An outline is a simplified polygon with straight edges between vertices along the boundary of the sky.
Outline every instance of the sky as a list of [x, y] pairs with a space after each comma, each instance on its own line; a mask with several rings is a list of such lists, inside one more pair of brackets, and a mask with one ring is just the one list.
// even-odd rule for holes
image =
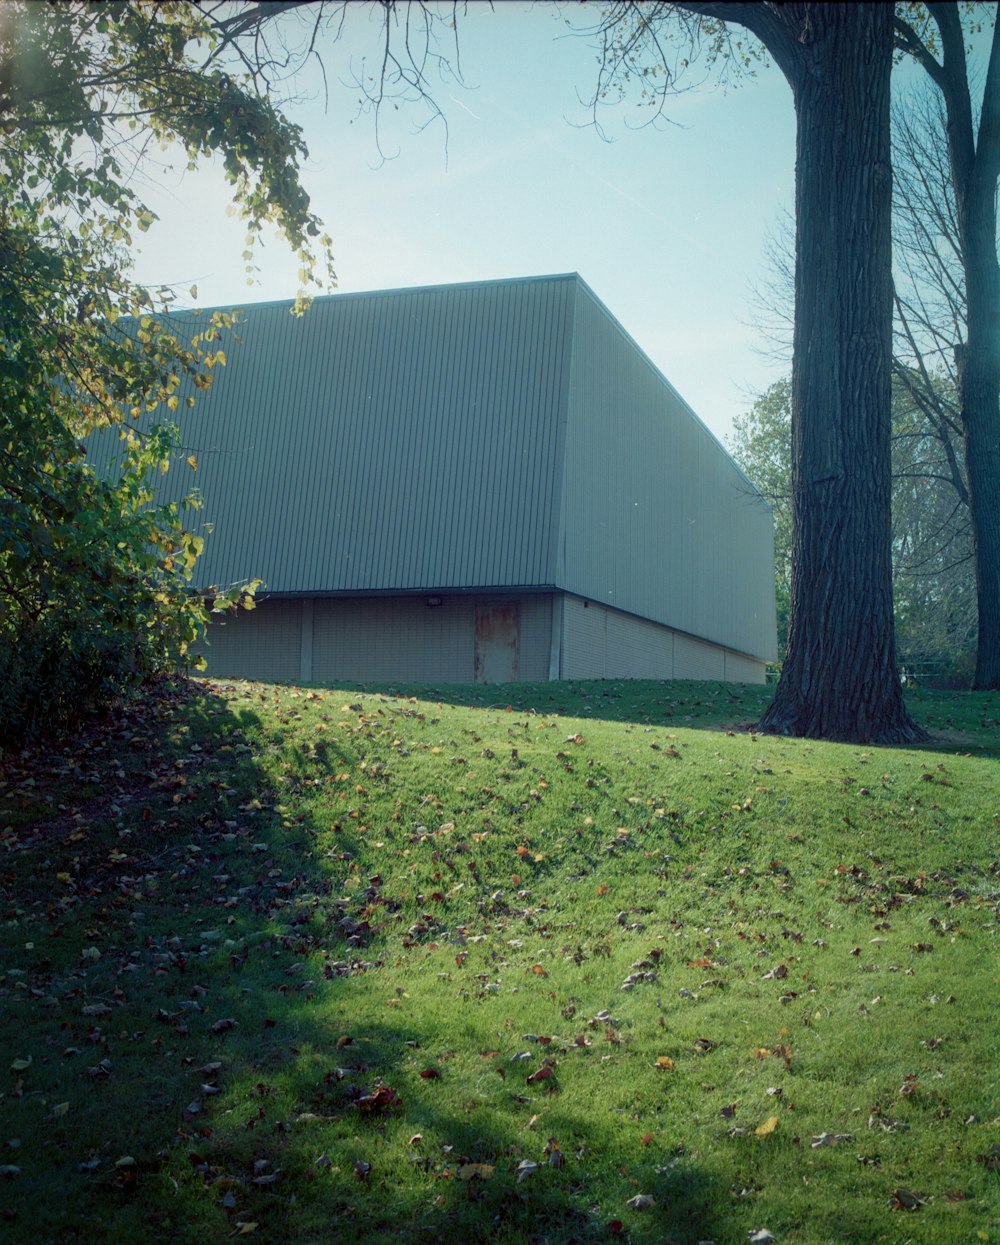
[[[310, 155], [302, 180], [333, 241], [340, 293], [577, 271], [720, 441], [763, 389], [786, 369], [761, 355], [767, 344], [757, 327], [753, 285], [767, 279], [766, 237], [793, 204], [794, 116], [790, 89], [777, 69], [761, 67], [755, 77], [724, 89], [708, 79], [669, 102], [669, 122], [651, 126], [636, 100], [605, 112], [606, 142], [594, 129], [584, 102], [594, 88], [597, 65], [593, 40], [569, 34], [556, 10], [500, 0], [494, 9], [472, 2], [457, 30], [464, 84], [431, 77], [432, 92], [448, 122], [423, 126], [427, 113], [406, 105], [385, 115], [381, 159], [371, 117], [360, 113], [351, 75], [378, 52], [378, 32], [368, 5], [349, 6], [342, 38], [320, 43], [328, 86], [326, 100], [318, 71], [300, 76], [285, 112], [303, 128]], [[256, 284], [247, 286], [241, 222], [226, 213], [227, 187], [217, 168], [182, 174], [180, 161], [146, 173], [145, 197], [159, 217], [137, 256], [136, 276], [145, 284], [197, 285], [197, 306], [240, 305], [296, 296], [298, 263], [281, 240], [271, 237], [257, 257]]]

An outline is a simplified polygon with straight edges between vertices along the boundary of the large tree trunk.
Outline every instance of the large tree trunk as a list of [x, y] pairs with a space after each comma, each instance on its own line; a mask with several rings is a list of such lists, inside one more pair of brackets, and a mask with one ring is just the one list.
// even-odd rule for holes
[[1000, 269], [997, 262], [995, 202], [991, 193], [989, 205], [967, 237], [967, 344], [959, 363], [959, 387], [975, 555], [978, 615], [977, 659], [973, 688], [1000, 690]]
[[958, 358], [958, 378], [975, 555], [979, 628], [974, 688], [1000, 690], [1000, 267], [997, 255], [997, 179], [1000, 168], [1000, 29], [995, 28], [976, 144], [973, 137], [971, 104], [968, 99], [968, 73], [961, 47], [949, 52], [956, 36], [947, 24], [941, 33], [948, 36], [944, 67], [946, 104], [948, 108], [949, 142], [966, 281], [966, 343]]
[[795, 322], [793, 367], [792, 462], [793, 568], [788, 651], [774, 700], [759, 726], [773, 732], [865, 743], [907, 742], [923, 735], [905, 709], [895, 662], [890, 543], [891, 193], [889, 102], [893, 12], [891, 3], [788, 5], [804, 17], [796, 57], [783, 65], [793, 88], [797, 117]]

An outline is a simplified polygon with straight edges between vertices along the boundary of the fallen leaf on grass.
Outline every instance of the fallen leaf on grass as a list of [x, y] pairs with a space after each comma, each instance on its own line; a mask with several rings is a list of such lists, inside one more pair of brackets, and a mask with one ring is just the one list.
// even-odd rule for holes
[[755, 1130], [755, 1135], [762, 1137], [769, 1135], [776, 1129], [778, 1122], [778, 1116], [771, 1116]]
[[895, 1210], [916, 1211], [925, 1203], [925, 1199], [919, 1195], [903, 1188], [896, 1188], [889, 1199], [888, 1204], [891, 1209]]
[[538, 1164], [531, 1160], [525, 1159], [518, 1164], [517, 1170], [517, 1182], [519, 1183], [535, 1173], [538, 1169]]
[[235, 1226], [235, 1235], [246, 1235], [255, 1232], [260, 1225], [256, 1222], [244, 1222], [238, 1221]]
[[675, 1066], [674, 1061], [669, 1057], [660, 1055], [655, 1061], [654, 1066], [655, 1067], [661, 1070], [672, 1070]]
[[361, 1110], [372, 1113], [386, 1110], [393, 1106], [401, 1105], [395, 1090], [388, 1086], [382, 1086], [372, 1093], [360, 1095], [355, 1101], [355, 1105]]
[[656, 1203], [655, 1198], [650, 1195], [644, 1194], [638, 1194], [627, 1200], [626, 1205], [635, 1210], [643, 1210], [655, 1207]]
[[748, 1234], [750, 1245], [768, 1245], [776, 1239], [772, 1233], [766, 1228], [760, 1228], [762, 1229], [750, 1230]]
[[546, 1064], [530, 1075], [526, 1079], [527, 1083], [532, 1084], [548, 1080], [552, 1078], [554, 1074], [551, 1066]]
[[495, 1167], [489, 1164], [477, 1163], [466, 1163], [458, 1169], [458, 1178], [463, 1181], [470, 1181], [477, 1178], [484, 1180], [491, 1178], [495, 1171]]
[[235, 1028], [238, 1022], [233, 1018], [223, 1018], [213, 1023], [209, 1029], [212, 1033], [217, 1035], [226, 1032]]
[[420, 1071], [419, 1076], [425, 1080], [440, 1079], [441, 1075], [440, 1071], [436, 1068], [430, 1067]]

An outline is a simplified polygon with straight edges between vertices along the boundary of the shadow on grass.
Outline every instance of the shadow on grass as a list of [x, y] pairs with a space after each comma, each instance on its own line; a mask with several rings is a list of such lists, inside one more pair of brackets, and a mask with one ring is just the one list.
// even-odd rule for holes
[[[0, 1186], [6, 1241], [209, 1241], [244, 1235], [263, 1242], [592, 1241], [621, 1238], [692, 1243], [724, 1234], [727, 1193], [693, 1158], [674, 1165], [629, 1159], [616, 1133], [546, 1085], [526, 1090], [523, 1075], [500, 1075], [498, 1052], [483, 1060], [483, 1076], [449, 1076], [452, 1036], [425, 1010], [406, 1017], [392, 1007], [384, 932], [414, 918], [415, 907], [385, 896], [371, 878], [349, 905], [338, 892], [349, 862], [371, 850], [346, 828], [331, 855], [318, 846], [326, 829], [287, 812], [271, 769], [246, 740], [260, 726], [251, 691], [237, 706], [204, 687], [191, 696], [177, 690], [61, 744], [49, 742], [8, 762], [4, 802], [18, 805], [18, 821], [3, 843], [4, 956], [14, 972], [0, 977], [4, 1066], [14, 1070], [13, 1089], [0, 1102], [4, 1135], [18, 1140], [16, 1168]], [[328, 741], [295, 758], [299, 772], [327, 776], [357, 760], [348, 747]], [[626, 1208], [625, 1199], [639, 1192], [654, 1196], [657, 1206], [640, 1212]], [[530, 1127], [535, 1112], [545, 1115], [545, 1136]], [[538, 1168], [517, 1179], [524, 1159]]]

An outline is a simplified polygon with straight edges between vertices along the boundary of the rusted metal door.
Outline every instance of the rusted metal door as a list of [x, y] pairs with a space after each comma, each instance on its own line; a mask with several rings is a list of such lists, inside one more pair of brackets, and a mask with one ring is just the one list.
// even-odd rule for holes
[[519, 606], [515, 603], [497, 603], [477, 607], [475, 630], [475, 683], [494, 683], [515, 681], [518, 677], [519, 663]]

